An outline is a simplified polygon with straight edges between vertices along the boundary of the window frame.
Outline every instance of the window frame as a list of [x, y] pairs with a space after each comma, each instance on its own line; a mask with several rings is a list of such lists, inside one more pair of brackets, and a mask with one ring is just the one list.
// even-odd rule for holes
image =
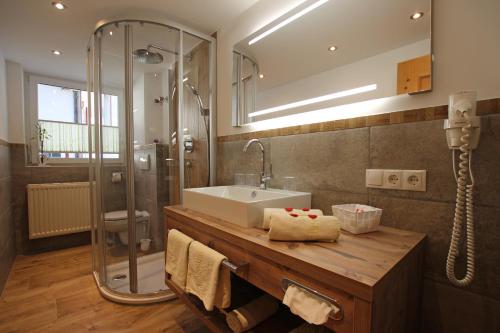
[[[28, 106], [28, 110], [26, 120], [26, 146], [28, 151], [27, 158], [28, 165], [38, 165], [38, 154], [39, 150], [38, 143], [35, 145], [32, 141], [34, 126], [39, 122], [38, 113], [38, 84], [54, 86], [58, 87], [83, 91], [87, 91], [87, 85], [82, 82], [71, 80], [39, 75], [29, 73], [26, 77], [28, 92], [27, 100]], [[124, 124], [123, 101], [123, 93], [120, 89], [108, 88], [103, 89], [103, 93], [111, 95], [118, 96], [118, 123], [120, 146], [118, 158], [105, 158], [104, 161], [108, 164], [122, 164], [125, 162], [124, 155], [125, 151], [124, 147], [125, 139], [125, 135], [122, 124]], [[48, 165], [69, 165], [73, 164], [80, 165], [89, 163], [89, 158], [51, 158], [48, 159]], [[94, 104], [89, 107], [93, 110]]]

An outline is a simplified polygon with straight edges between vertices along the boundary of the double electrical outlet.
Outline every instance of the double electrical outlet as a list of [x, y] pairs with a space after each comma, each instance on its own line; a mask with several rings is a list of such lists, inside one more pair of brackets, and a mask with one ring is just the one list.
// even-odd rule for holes
[[366, 187], [377, 188], [401, 190], [416, 191], [426, 191], [426, 170], [396, 170], [374, 169], [366, 169]]

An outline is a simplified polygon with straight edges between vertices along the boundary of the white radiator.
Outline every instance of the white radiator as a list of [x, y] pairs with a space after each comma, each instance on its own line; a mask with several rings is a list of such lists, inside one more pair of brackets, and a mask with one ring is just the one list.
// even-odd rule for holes
[[89, 182], [77, 182], [73, 183], [27, 184], [28, 202], [29, 232], [30, 239], [47, 237], [80, 232], [90, 230], [90, 209], [89, 186]]

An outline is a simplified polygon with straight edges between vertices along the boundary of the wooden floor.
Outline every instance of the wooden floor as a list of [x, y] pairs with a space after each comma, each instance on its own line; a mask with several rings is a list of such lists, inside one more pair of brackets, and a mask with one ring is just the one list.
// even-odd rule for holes
[[17, 256], [0, 299], [0, 332], [147, 332], [176, 332], [199, 333], [208, 331], [179, 300], [152, 305], [137, 306], [117, 304], [109, 301], [100, 296], [91, 274], [91, 250], [89, 246], [45, 253], [32, 256]]

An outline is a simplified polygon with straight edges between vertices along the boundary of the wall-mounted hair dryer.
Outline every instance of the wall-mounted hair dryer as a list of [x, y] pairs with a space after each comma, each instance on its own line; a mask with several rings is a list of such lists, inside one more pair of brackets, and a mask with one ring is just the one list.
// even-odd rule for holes
[[[473, 281], [475, 267], [474, 252], [474, 230], [473, 199], [474, 179], [471, 167], [472, 156], [472, 152], [477, 146], [479, 142], [480, 132], [480, 120], [476, 115], [476, 92], [461, 92], [450, 96], [449, 101], [448, 119], [444, 123], [448, 145], [452, 151], [453, 167], [454, 174], [457, 185], [457, 191], [455, 212], [451, 243], [447, 259], [446, 270], [447, 276], [451, 283], [457, 286], [462, 287], [469, 285]], [[465, 275], [462, 279], [457, 278], [455, 274], [455, 266], [456, 258], [459, 254], [460, 241], [464, 217], [466, 221], [466, 249], [467, 267]], [[456, 150], [460, 150], [458, 171], [456, 167]]]

